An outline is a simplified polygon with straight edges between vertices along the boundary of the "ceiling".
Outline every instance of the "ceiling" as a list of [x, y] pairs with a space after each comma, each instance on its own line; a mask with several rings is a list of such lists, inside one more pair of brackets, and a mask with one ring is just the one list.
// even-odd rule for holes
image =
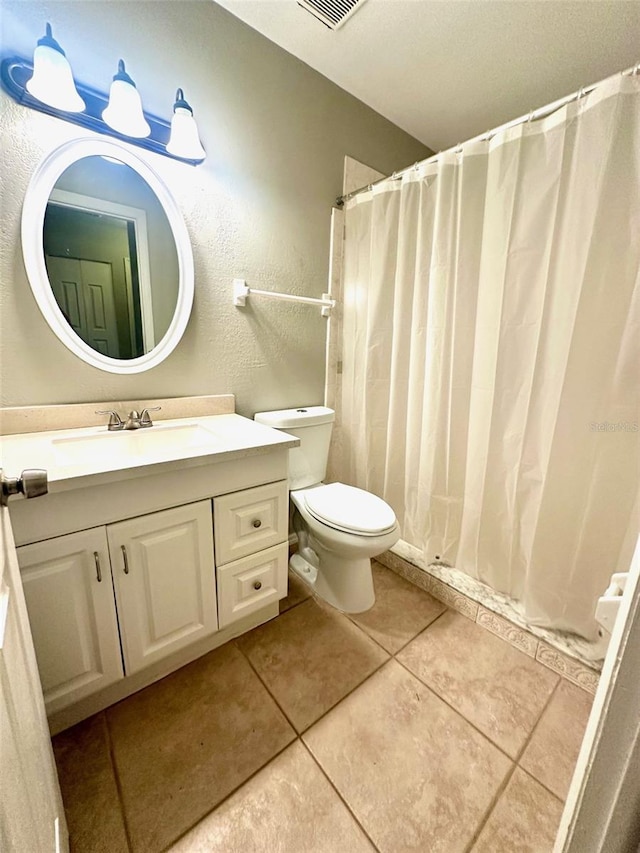
[[216, 0], [221, 6], [436, 151], [445, 149], [635, 64], [640, 60], [640, 3], [629, 0], [367, 0], [340, 29], [332, 31], [292, 0]]

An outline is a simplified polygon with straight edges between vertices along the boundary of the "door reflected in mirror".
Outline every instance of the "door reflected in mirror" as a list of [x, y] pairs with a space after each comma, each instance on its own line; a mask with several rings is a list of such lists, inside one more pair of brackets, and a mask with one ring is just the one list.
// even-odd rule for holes
[[96, 352], [114, 359], [135, 359], [149, 353], [168, 331], [177, 308], [179, 289], [179, 263], [173, 232], [162, 205], [151, 187], [132, 167], [115, 158], [98, 155], [79, 158], [61, 173], [51, 192], [46, 206], [43, 229], [43, 251], [49, 283], [61, 312], [75, 334]]

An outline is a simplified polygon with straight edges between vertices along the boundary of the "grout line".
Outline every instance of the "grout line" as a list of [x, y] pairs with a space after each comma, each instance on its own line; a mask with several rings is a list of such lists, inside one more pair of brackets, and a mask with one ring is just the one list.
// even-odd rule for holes
[[440, 613], [433, 619], [411, 639], [409, 640], [393, 654], [394, 659], [411, 643], [427, 631], [448, 612], [458, 612], [441, 602], [440, 602], [444, 607], [443, 611]]
[[545, 785], [536, 778], [531, 772], [527, 770], [518, 763], [518, 769], [530, 779], [537, 784], [542, 787], [544, 791], [550, 795], [564, 806], [565, 800], [552, 791]]
[[204, 820], [215, 812], [245, 785], [281, 755], [296, 742], [300, 738], [296, 736], [295, 738], [280, 749], [262, 765], [254, 771], [244, 780], [240, 783], [227, 794], [208, 811], [203, 814], [194, 824], [190, 826], [174, 839], [167, 846], [162, 849], [161, 853], [166, 853]]
[[234, 642], [238, 650], [243, 656], [253, 672], [279, 710], [294, 732], [297, 738], [300, 734], [294, 724], [278, 700], [273, 694], [264, 680], [261, 676], [245, 651], [241, 647], [236, 638], [233, 642]]
[[[519, 762], [521, 758], [533, 737], [537, 728], [560, 684], [560, 678], [559, 678], [543, 707], [536, 721], [519, 752], [516, 759], [512, 759], [513, 763], [511, 769], [506, 775], [491, 803], [480, 822], [473, 837], [464, 853], [469, 853], [483, 830], [517, 769], [524, 770], [520, 766]], [[529, 775], [535, 779], [530, 773]]]
[[[309, 596], [301, 600], [294, 603], [285, 609], [281, 611], [279, 611], [278, 616], [274, 617], [277, 618], [283, 616], [287, 613], [295, 609], [302, 604], [309, 600], [313, 596], [309, 595]], [[259, 625], [255, 627], [262, 627]], [[263, 624], [269, 624], [267, 623], [260, 623]], [[272, 619], [268, 621], [273, 621]], [[239, 636], [244, 636], [243, 634]]]
[[380, 853], [379, 849], [365, 829], [360, 820], [345, 798], [342, 795], [318, 759], [304, 740], [300, 737], [299, 739], [302, 745], [328, 782], [340, 800], [344, 805], [373, 847], [376, 853]]
[[512, 778], [518, 765], [513, 762], [511, 767], [507, 772], [490, 803], [480, 820], [472, 837], [465, 848], [464, 853], [471, 853], [472, 849], [479, 838], [490, 817]]
[[467, 724], [470, 726], [488, 742], [493, 747], [506, 757], [509, 761], [515, 764], [515, 759], [506, 752], [505, 749], [497, 744], [484, 732], [475, 724], [464, 716], [461, 711], [451, 704], [447, 699], [440, 695], [434, 687], [426, 683], [400, 660], [395, 661], [409, 674], [415, 678], [427, 689], [432, 693]]
[[516, 761], [518, 765], [525, 751], [533, 737], [541, 721], [558, 689], [562, 679], [559, 676], [557, 681], [549, 695], [549, 696], [542, 709], [530, 733], [526, 739], [524, 744], [518, 754]]
[[253, 664], [244, 651], [240, 649], [241, 653], [244, 655], [252, 669], [286, 719], [292, 727], [298, 737], [307, 732], [311, 727], [315, 725], [353, 693], [367, 681], [393, 658], [390, 656], [369, 673], [359, 682], [355, 685], [343, 696], [335, 703], [324, 711], [318, 718], [314, 720], [299, 733], [295, 725], [278, 700], [274, 695], [268, 685], [260, 675]]
[[107, 714], [107, 708], [100, 712], [103, 716], [103, 722], [107, 743], [109, 756], [115, 784], [118, 797], [118, 801], [122, 817], [126, 840], [130, 853], [134, 850], [132, 839], [125, 809], [122, 788], [122, 784], [119, 775], [115, 758], [113, 742]]

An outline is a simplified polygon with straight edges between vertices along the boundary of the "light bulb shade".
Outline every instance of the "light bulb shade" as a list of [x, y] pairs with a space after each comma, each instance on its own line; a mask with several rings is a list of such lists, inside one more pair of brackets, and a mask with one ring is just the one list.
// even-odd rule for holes
[[110, 89], [109, 102], [107, 107], [102, 114], [103, 120], [112, 128], [123, 135], [135, 138], [144, 138], [150, 135], [151, 129], [143, 114], [141, 98], [133, 82], [124, 69], [124, 62], [120, 59], [118, 72], [114, 77]]
[[51, 35], [51, 26], [47, 24], [47, 35], [40, 40], [34, 52], [33, 67], [33, 75], [26, 84], [27, 91], [35, 98], [43, 103], [62, 111], [69, 112], [82, 112], [85, 108], [85, 104], [76, 89], [71, 68], [63, 51]]
[[200, 141], [198, 130], [191, 108], [184, 99], [182, 90], [178, 89], [174, 106], [174, 113], [172, 118], [170, 139], [166, 147], [169, 153], [180, 158], [196, 160], [202, 160], [206, 157], [206, 153]]

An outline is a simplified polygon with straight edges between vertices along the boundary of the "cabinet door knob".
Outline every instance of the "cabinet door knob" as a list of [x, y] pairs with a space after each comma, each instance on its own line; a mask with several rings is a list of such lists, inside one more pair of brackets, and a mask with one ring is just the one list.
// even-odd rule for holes
[[257, 590], [261, 589], [262, 585], [261, 581], [255, 581], [253, 585], [253, 587], [256, 591]]
[[129, 571], [128, 558], [125, 545], [121, 545], [121, 549], [123, 557], [124, 567], [124, 573], [129, 575]]
[[99, 555], [97, 551], [95, 551], [94, 554], [97, 581], [100, 582], [102, 581], [102, 576], [100, 564]]
[[260, 528], [262, 523], [260, 519], [255, 519], [252, 523], [254, 528]]

